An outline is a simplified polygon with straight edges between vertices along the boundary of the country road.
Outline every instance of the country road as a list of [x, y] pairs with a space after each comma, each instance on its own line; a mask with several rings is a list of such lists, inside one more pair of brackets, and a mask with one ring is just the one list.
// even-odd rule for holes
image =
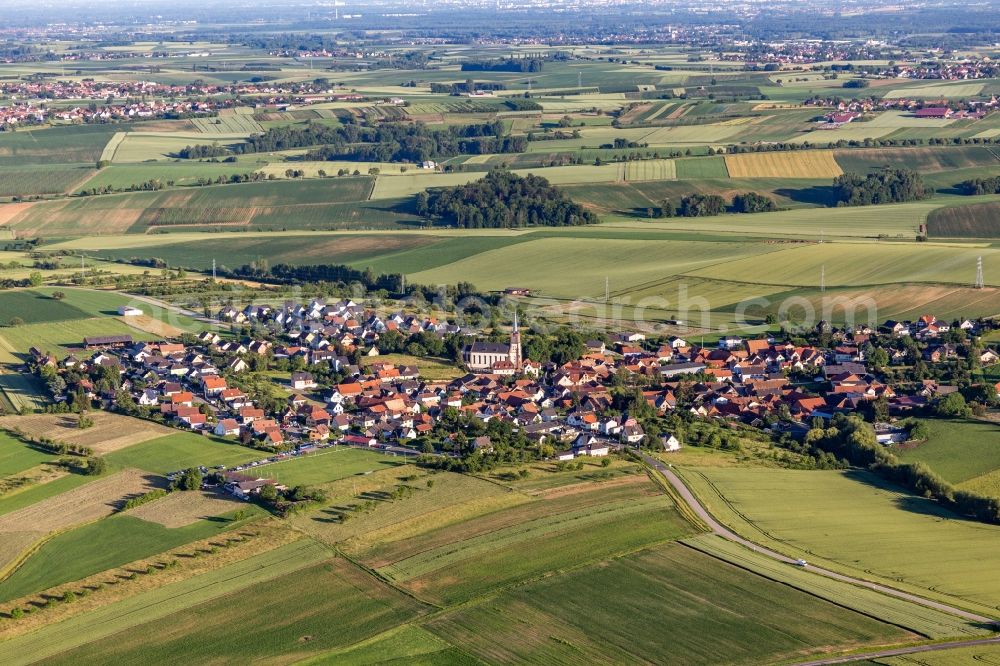
[[799, 663], [793, 666], [827, 666], [880, 658], [930, 652], [944, 650], [995, 644], [1000, 644], [1000, 637], [973, 639], [928, 645], [891, 649], [855, 655], [829, 658]]
[[[797, 560], [759, 545], [738, 535], [717, 521], [706, 509], [676, 474], [666, 464], [643, 452], [642, 456], [646, 463], [662, 474], [690, 508], [709, 526], [713, 533], [723, 538], [740, 544], [756, 552], [789, 565], [795, 565]], [[999, 625], [997, 620], [973, 613], [939, 602], [883, 585], [839, 573], [812, 565], [807, 565], [805, 569], [818, 575], [863, 587], [888, 595], [954, 615], [975, 623]], [[810, 662], [817, 664], [833, 663], [844, 663], [835, 661]], [[924, 646], [929, 648], [940, 649], [935, 646]], [[981, 641], [969, 641], [975, 645]], [[852, 660], [860, 658], [854, 656]]]

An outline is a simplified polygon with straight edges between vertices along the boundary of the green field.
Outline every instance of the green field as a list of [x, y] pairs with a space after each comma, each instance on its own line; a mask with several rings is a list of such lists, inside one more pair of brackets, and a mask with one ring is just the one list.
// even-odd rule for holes
[[[423, 610], [416, 602], [384, 585], [339, 558], [274, 579], [255, 584], [245, 592], [236, 592], [130, 628], [117, 641], [96, 641], [62, 653], [48, 661], [54, 664], [91, 664], [151, 662], [166, 663], [188, 658], [194, 654], [211, 654], [226, 644], [227, 659], [248, 660], [306, 658], [319, 652], [350, 645], [374, 636], [417, 616]], [[241, 628], [239, 641], [232, 641], [234, 625]]]
[[688, 179], [725, 178], [729, 176], [724, 157], [720, 156], [715, 157], [695, 158], [685, 158], [675, 160], [676, 170], [676, 177], [683, 180]]
[[376, 664], [404, 663], [416, 666], [471, 666], [482, 663], [423, 628], [413, 625], [405, 625], [398, 629], [394, 629], [346, 650], [340, 650], [301, 662], [308, 665], [335, 664], [339, 666], [369, 666]]
[[23, 355], [32, 347], [58, 355], [62, 355], [81, 350], [83, 346], [83, 339], [88, 336], [129, 334], [136, 340], [155, 340], [156, 336], [136, 330], [117, 319], [109, 317], [81, 319], [14, 326], [0, 328], [0, 348], [6, 346], [16, 354]]
[[0, 167], [0, 197], [57, 194], [64, 193], [85, 180], [95, 173], [92, 163], [80, 165], [35, 165], [25, 165], [17, 167]]
[[5, 601], [40, 592], [54, 586], [79, 579], [201, 539], [210, 537], [232, 527], [234, 522], [224, 519], [204, 520], [182, 527], [169, 529], [161, 525], [120, 514], [58, 534], [47, 541], [0, 583], [0, 601]]
[[[21, 167], [26, 165], [77, 164], [83, 163], [95, 165], [101, 155], [105, 145], [116, 131], [129, 126], [117, 125], [89, 125], [85, 126], [67, 126], [38, 129], [26, 129], [16, 132], [5, 132], [0, 135], [0, 166]], [[57, 167], [58, 171], [66, 167]]]
[[922, 461], [948, 481], [957, 485], [970, 481], [1000, 469], [1000, 425], [978, 421], [928, 419], [924, 421], [929, 428], [930, 434], [927, 441], [899, 451], [899, 457], [906, 462]]
[[769, 469], [737, 469], [703, 468], [686, 470], [683, 475], [714, 516], [755, 541], [789, 554], [866, 577], [887, 581], [894, 586], [989, 613], [1000, 607], [1000, 579], [980, 576], [978, 572], [1000, 568], [1000, 555], [994, 546], [1000, 534], [1000, 527], [964, 520], [927, 499], [910, 495], [866, 472], [834, 472]]
[[281, 576], [319, 562], [329, 557], [329, 551], [313, 541], [304, 539], [190, 578], [139, 594], [82, 615], [44, 627], [35, 632], [0, 643], [0, 657], [7, 664], [26, 664], [53, 656], [92, 641], [96, 641], [196, 605]]
[[[797, 659], [839, 644], [881, 643], [906, 638], [905, 632], [672, 543], [633, 555], [544, 580], [502, 594], [497, 598], [446, 614], [429, 622], [430, 630], [489, 663], [617, 663], [658, 662], [668, 655], [671, 664], [740, 663], [774, 663], [787, 659]], [[638, 621], [638, 617], [656, 618], [648, 622]], [[623, 626], [622, 619], [637, 618]]]
[[290, 486], [301, 485], [316, 485], [330, 482], [353, 475], [363, 474], [387, 466], [395, 466], [405, 464], [404, 460], [397, 456], [386, 455], [375, 451], [368, 451], [349, 448], [324, 449], [317, 453], [268, 465], [258, 468], [258, 473], [273, 478], [282, 484]]
[[137, 444], [106, 455], [105, 459], [110, 463], [124, 468], [133, 467], [158, 474], [164, 474], [193, 466], [203, 465], [209, 467], [219, 465], [232, 466], [266, 457], [262, 453], [216, 437], [208, 437], [180, 431], [175, 434], [169, 435]]
[[27, 445], [20, 440], [0, 430], [0, 478], [10, 477], [42, 463], [55, 460], [53, 455], [31, 447]]
[[94, 315], [88, 313], [74, 306], [70, 299], [56, 300], [50, 294], [34, 290], [17, 290], [0, 293], [0, 322], [7, 323], [15, 318], [19, 318], [27, 324], [45, 323], [85, 319]]

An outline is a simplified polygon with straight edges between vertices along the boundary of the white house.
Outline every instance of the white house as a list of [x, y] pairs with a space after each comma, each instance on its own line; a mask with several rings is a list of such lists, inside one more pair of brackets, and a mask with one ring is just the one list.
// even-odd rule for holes
[[667, 433], [661, 436], [661, 442], [664, 448], [664, 450], [670, 452], [679, 450], [681, 447], [680, 441], [672, 433]]
[[135, 307], [122, 305], [118, 309], [118, 316], [142, 316], [144, 312], [140, 309]]

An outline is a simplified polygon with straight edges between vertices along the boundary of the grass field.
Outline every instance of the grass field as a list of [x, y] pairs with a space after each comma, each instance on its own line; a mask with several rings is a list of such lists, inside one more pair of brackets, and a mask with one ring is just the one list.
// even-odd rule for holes
[[382, 354], [376, 357], [367, 357], [362, 360], [362, 365], [366, 366], [375, 363], [391, 363], [398, 366], [416, 366], [422, 379], [434, 381], [455, 379], [463, 374], [462, 370], [444, 358], [440, 360], [429, 357], [418, 357], [405, 354]]
[[0, 478], [6, 478], [22, 472], [42, 463], [54, 460], [55, 456], [46, 452], [30, 447], [18, 439], [4, 432], [0, 432]]
[[142, 593], [112, 604], [43, 628], [35, 632], [0, 643], [0, 653], [4, 662], [10, 664], [27, 664], [130, 629], [225, 595], [230, 594], [315, 564], [329, 557], [329, 550], [306, 538], [298, 541], [197, 576]]
[[413, 625], [405, 625], [401, 628], [391, 630], [353, 647], [325, 654], [301, 663], [308, 665], [330, 664], [335, 663], [341, 666], [369, 666], [376, 664], [404, 663], [419, 666], [471, 666], [481, 663], [437, 636], [420, 627]]
[[301, 485], [313, 486], [334, 481], [350, 476], [362, 474], [387, 466], [398, 466], [406, 463], [402, 458], [373, 451], [368, 451], [351, 448], [331, 448], [306, 456], [266, 465], [258, 469], [258, 473], [275, 479], [280, 483], [290, 486]]
[[249, 173], [260, 170], [256, 164], [238, 163], [233, 164], [198, 162], [162, 162], [162, 163], [115, 165], [105, 167], [84, 182], [77, 185], [76, 191], [101, 187], [125, 188], [152, 180], [160, 180], [165, 186], [169, 181], [179, 186], [196, 184], [199, 178], [214, 179], [220, 176], [228, 177], [234, 174]]
[[735, 178], [826, 178], [831, 179], [843, 173], [830, 151], [799, 151], [794, 152], [750, 153], [725, 156], [725, 161], [730, 177]]
[[887, 99], [906, 98], [931, 99], [950, 98], [963, 98], [975, 96], [983, 89], [984, 83], [980, 82], [967, 83], [918, 85], [902, 87], [890, 90], [882, 96]]
[[[905, 632], [672, 543], [560, 576], [552, 577], [506, 593], [491, 601], [463, 608], [430, 621], [427, 628], [489, 663], [613, 663], [656, 662], [668, 654], [671, 664], [738, 663], [771, 663], [801, 657], [839, 643], [879, 643], [905, 638]], [[656, 619], [655, 623], [631, 622], [628, 631], [622, 631], [620, 619], [638, 615]]]
[[675, 160], [677, 177], [679, 179], [727, 178], [729, 174], [724, 157], [716, 156], [701, 158], [684, 158]]
[[185, 432], [176, 432], [172, 434], [143, 442], [107, 455], [106, 460], [111, 464], [123, 467], [134, 467], [157, 474], [164, 474], [197, 465], [211, 466], [220, 465], [232, 466], [265, 457], [262, 453], [216, 437], [207, 437]]
[[930, 434], [927, 441], [899, 451], [900, 458], [907, 462], [923, 461], [948, 481], [957, 485], [988, 474], [1000, 468], [1000, 425], [979, 421], [947, 420], [928, 419], [924, 421], [929, 428]]
[[[210, 600], [128, 629], [121, 636], [124, 640], [94, 642], [58, 655], [50, 663], [80, 664], [127, 663], [142, 661], [171, 662], [192, 654], [206, 654], [227, 643], [227, 657], [234, 659], [278, 659], [286, 661], [353, 644], [381, 633], [418, 615], [422, 609], [416, 602], [377, 582], [340, 558], [257, 584], [248, 590]], [[240, 641], [231, 642], [232, 629], [237, 625], [242, 628]]]
[[1000, 168], [1000, 161], [994, 149], [984, 146], [936, 146], [926, 147], [855, 149], [833, 151], [836, 161], [844, 171], [863, 173], [887, 166], [900, 167], [916, 170], [922, 173], [928, 173], [976, 167], [989, 167]]
[[1000, 534], [1000, 527], [964, 520], [928, 500], [904, 493], [865, 472], [824, 472], [769, 469], [739, 469], [705, 468], [685, 470], [684, 477], [715, 516], [754, 540], [787, 553], [844, 570], [862, 571], [864, 577], [881, 579], [904, 589], [918, 590], [928, 597], [951, 599], [952, 603], [984, 609], [1000, 609], [1000, 581], [976, 573], [1000, 566], [1000, 556], [993, 545]]
[[111, 317], [81, 319], [14, 326], [0, 328], [0, 345], [6, 344], [13, 352], [24, 357], [32, 346], [57, 355], [65, 355], [73, 351], [80, 351], [83, 346], [83, 339], [88, 336], [130, 334], [136, 340], [155, 340], [156, 336], [144, 333], [128, 326], [119, 320]]
[[29, 324], [76, 320], [83, 319], [93, 316], [64, 300], [53, 299], [49, 294], [33, 290], [11, 290], [0, 293], [0, 322], [7, 323], [16, 317]]
[[54, 194], [60, 194], [68, 191], [94, 174], [93, 164], [79, 165], [0, 167], [0, 197]]
[[69, 126], [38, 129], [28, 129], [15, 132], [4, 132], [0, 138], [0, 166], [22, 167], [37, 164], [95, 164], [100, 157], [105, 146], [118, 129], [123, 129], [121, 125], [89, 125], [85, 126]]

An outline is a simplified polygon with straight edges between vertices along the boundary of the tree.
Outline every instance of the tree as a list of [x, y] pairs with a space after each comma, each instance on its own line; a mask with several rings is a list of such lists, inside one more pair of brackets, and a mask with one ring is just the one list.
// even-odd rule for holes
[[956, 391], [940, 398], [934, 404], [934, 410], [935, 414], [941, 417], [950, 418], [963, 417], [969, 414], [969, 409], [964, 396], [960, 393]]
[[267, 484], [260, 489], [259, 496], [264, 502], [273, 502], [277, 500], [278, 496], [277, 490], [273, 484]]
[[42, 285], [44, 281], [43, 275], [39, 272], [36, 271], [29, 274], [29, 282], [32, 287], [37, 287]]
[[715, 216], [721, 214], [725, 209], [725, 201], [721, 196], [717, 195], [692, 194], [682, 198], [677, 213], [681, 217], [696, 217]]
[[51, 296], [53, 299], [58, 300], [62, 300], [65, 298], [66, 294], [62, 291], [54, 291]]
[[747, 192], [749, 193], [735, 195], [733, 199], [733, 211], [739, 213], [754, 213], [774, 211], [777, 207], [773, 199], [755, 192]]
[[106, 471], [106, 461], [102, 458], [94, 456], [88, 458], [86, 466], [83, 470], [84, 474], [91, 476], [98, 476], [102, 474]]
[[176, 483], [176, 488], [183, 491], [199, 490], [203, 480], [202, 472], [197, 468], [192, 467], [185, 470]]

